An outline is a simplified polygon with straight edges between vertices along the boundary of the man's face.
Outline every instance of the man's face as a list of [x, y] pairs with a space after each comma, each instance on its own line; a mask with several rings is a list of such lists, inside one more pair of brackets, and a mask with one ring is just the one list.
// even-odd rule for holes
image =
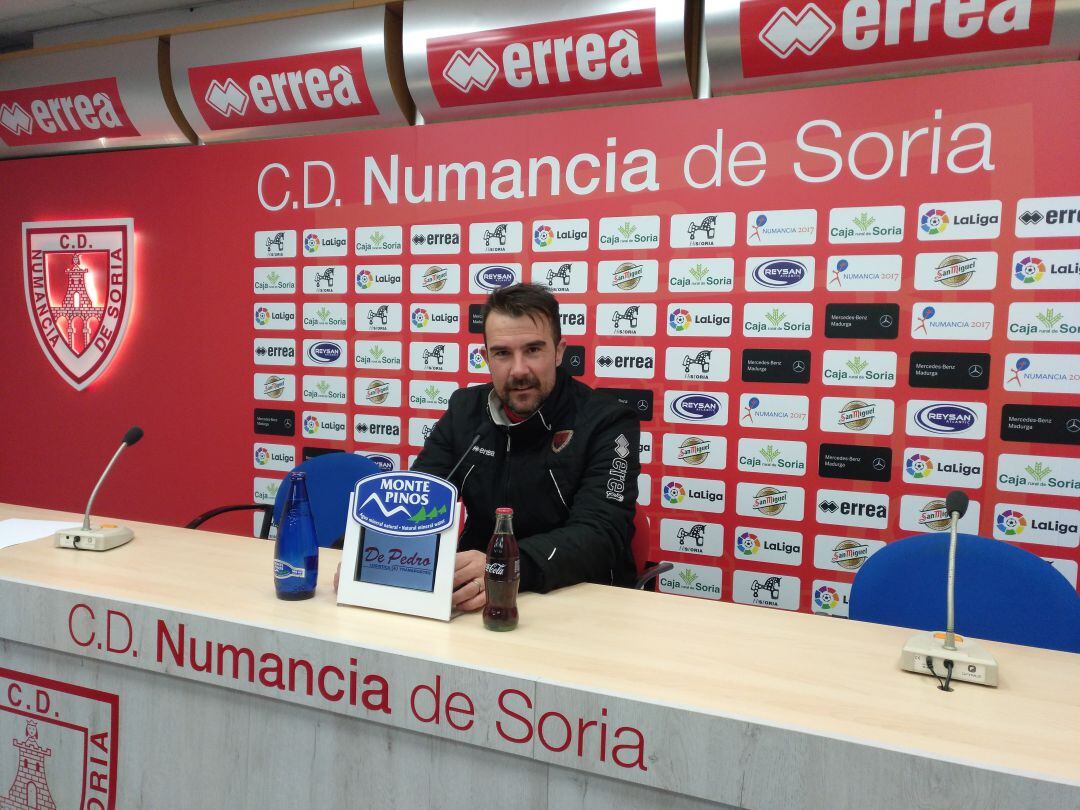
[[565, 341], [555, 345], [551, 326], [544, 317], [533, 318], [525, 316], [515, 318], [493, 311], [488, 317], [485, 326], [485, 339], [488, 363], [496, 394], [509, 409], [519, 416], [527, 416], [535, 412], [554, 389], [556, 380], [556, 369], [563, 357]]

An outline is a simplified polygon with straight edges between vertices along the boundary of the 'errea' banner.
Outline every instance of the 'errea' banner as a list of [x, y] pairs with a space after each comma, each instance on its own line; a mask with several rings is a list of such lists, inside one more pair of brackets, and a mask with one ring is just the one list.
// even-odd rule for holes
[[974, 52], [1025, 48], [1045, 45], [1049, 42], [1054, 20], [1054, 0], [988, 0], [977, 4], [959, 0], [819, 0], [815, 2], [780, 0], [755, 0], [738, 4], [743, 77], [752, 77], [805, 72], [860, 65], [895, 62]]
[[427, 42], [428, 76], [436, 97], [443, 108], [656, 87], [662, 83], [657, 59], [655, 10], [647, 9], [525, 25], [433, 39]]
[[82, 141], [94, 138], [136, 136], [140, 134], [125, 111], [115, 77], [105, 78], [0, 91], [0, 138], [7, 146], [18, 146]]

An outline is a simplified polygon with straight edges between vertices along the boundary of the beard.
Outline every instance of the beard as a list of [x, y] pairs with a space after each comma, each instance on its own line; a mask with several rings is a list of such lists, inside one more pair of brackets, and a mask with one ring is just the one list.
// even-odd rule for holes
[[541, 391], [540, 381], [534, 376], [530, 376], [510, 380], [500, 394], [500, 399], [512, 412], [519, 416], [528, 416], [535, 412], [541, 405], [544, 397]]

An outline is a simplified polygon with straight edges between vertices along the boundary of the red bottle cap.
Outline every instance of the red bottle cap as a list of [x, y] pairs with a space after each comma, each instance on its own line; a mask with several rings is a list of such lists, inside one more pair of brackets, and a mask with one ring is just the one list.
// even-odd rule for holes
[[505, 514], [508, 515], [513, 515], [513, 509], [509, 507], [501, 507], [496, 509], [496, 514], [499, 515]]

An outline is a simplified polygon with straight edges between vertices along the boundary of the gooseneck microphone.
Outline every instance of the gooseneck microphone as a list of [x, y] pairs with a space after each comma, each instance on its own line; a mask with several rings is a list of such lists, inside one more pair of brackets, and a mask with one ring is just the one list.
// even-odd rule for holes
[[944, 648], [950, 651], [956, 651], [954, 627], [954, 611], [955, 571], [958, 523], [965, 515], [969, 505], [969, 497], [961, 491], [950, 491], [946, 498], [946, 510], [950, 517], [950, 539], [948, 561], [947, 586], [947, 618]]
[[93, 502], [104, 481], [123, 450], [127, 447], [135, 444], [145, 435], [141, 427], [133, 426], [125, 433], [120, 446], [112, 457], [93, 489], [86, 507], [81, 528], [77, 530], [60, 530], [54, 534], [54, 546], [59, 547], [98, 551], [104, 551], [124, 544], [133, 538], [133, 532], [124, 526], [106, 525], [96, 529], [91, 529], [90, 516]]
[[[965, 516], [969, 506], [969, 497], [962, 491], [952, 491], [946, 496], [945, 507], [950, 524], [947, 570], [946, 632], [925, 632], [914, 635], [904, 646], [901, 659], [901, 669], [917, 673], [934, 675], [939, 681], [940, 689], [951, 692], [953, 679], [988, 686], [998, 686], [998, 665], [996, 659], [976, 641], [956, 636], [954, 621], [955, 579], [959, 521]], [[932, 542], [915, 536], [902, 542]], [[973, 538], [974, 543], [993, 543], [999, 541]]]

